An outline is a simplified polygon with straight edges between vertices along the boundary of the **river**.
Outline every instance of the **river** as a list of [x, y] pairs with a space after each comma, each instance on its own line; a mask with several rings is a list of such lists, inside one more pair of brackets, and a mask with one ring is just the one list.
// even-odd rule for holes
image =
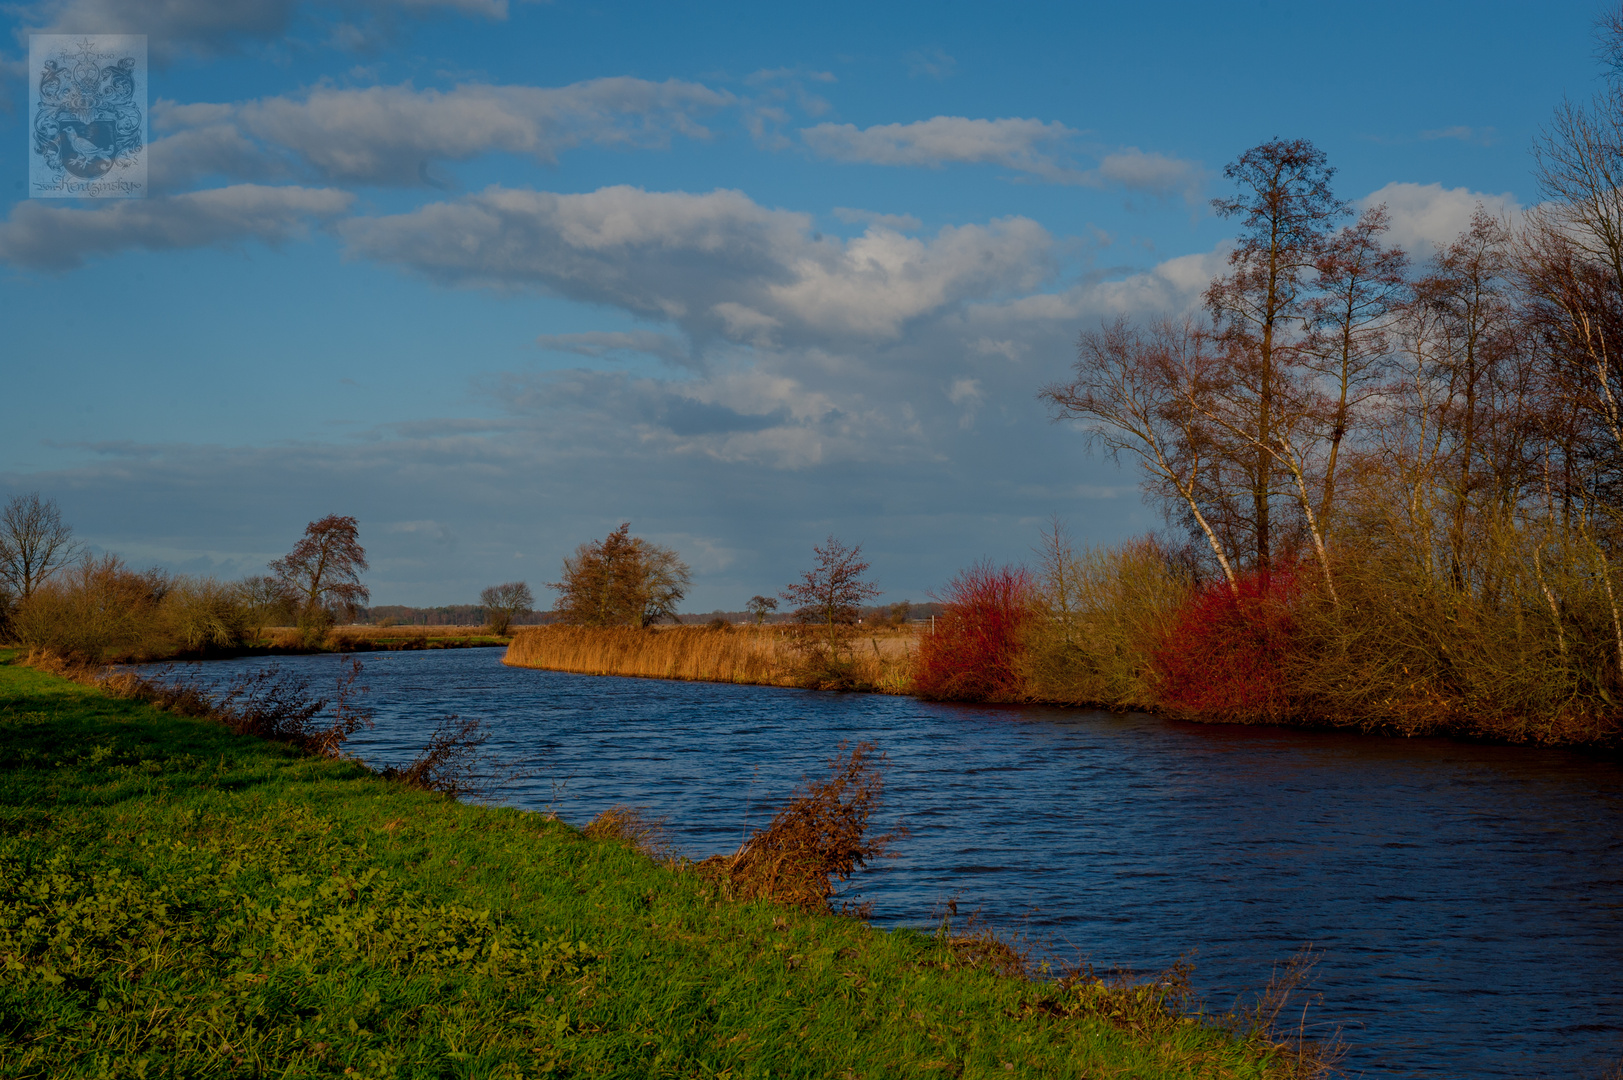
[[[735, 848], [747, 828], [762, 825], [805, 774], [821, 774], [841, 741], [872, 740], [889, 758], [883, 828], [904, 823], [911, 834], [889, 859], [854, 876], [847, 894], [872, 903], [876, 925], [933, 927], [949, 901], [1033, 946], [1036, 955], [1149, 974], [1193, 952], [1196, 986], [1221, 1010], [1306, 942], [1322, 951], [1315, 990], [1324, 997], [1308, 1018], [1342, 1025], [1350, 1075], [1406, 1077], [1601, 1077], [1619, 1062], [1623, 1038], [1623, 764], [1573, 752], [1174, 721], [1138, 714], [1030, 707], [951, 706], [895, 697], [588, 676], [502, 666], [496, 648], [367, 654], [363, 662], [378, 725], [350, 742], [351, 751], [374, 765], [406, 763], [441, 714], [486, 718], [495, 734], [487, 750], [532, 762], [533, 776], [503, 794], [501, 802], [554, 812], [578, 826], [617, 803], [665, 817], [676, 850], [695, 857]], [[273, 662], [329, 680], [337, 657], [226, 660], [203, 667], [210, 680]]]

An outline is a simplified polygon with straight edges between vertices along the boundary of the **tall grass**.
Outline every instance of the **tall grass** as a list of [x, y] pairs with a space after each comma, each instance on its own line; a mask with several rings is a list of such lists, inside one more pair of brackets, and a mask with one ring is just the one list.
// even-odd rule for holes
[[[794, 627], [754, 626], [636, 628], [549, 626], [518, 629], [503, 661], [510, 665], [592, 674], [782, 686], [806, 685], [807, 677], [804, 654]], [[850, 660], [853, 684], [887, 692], [905, 692], [909, 685], [909, 672], [916, 647], [912, 631], [886, 628], [854, 637]]]

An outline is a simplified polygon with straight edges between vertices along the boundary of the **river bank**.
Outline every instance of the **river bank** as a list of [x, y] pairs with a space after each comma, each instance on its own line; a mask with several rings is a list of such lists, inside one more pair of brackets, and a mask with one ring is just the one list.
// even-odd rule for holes
[[526, 1076], [597, 1071], [621, 1075], [990, 1075], [1287, 1076], [1293, 1067], [1276, 1050], [1155, 1008], [1127, 1017], [1119, 1008], [1133, 997], [997, 974], [941, 938], [877, 930], [854, 920], [723, 900], [701, 876], [662, 865], [618, 839], [594, 840], [546, 814], [468, 805], [386, 781], [354, 761], [314, 758], [11, 664], [0, 669], [0, 984], [0, 1070], [12, 1076], [207, 1075]]
[[505, 664], [584, 674], [640, 677], [738, 684], [852, 690], [899, 694], [910, 693], [912, 661], [918, 646], [918, 629], [911, 627], [856, 628], [844, 643], [846, 652], [832, 662], [795, 626], [656, 626], [644, 628], [567, 626], [559, 625], [517, 629], [504, 659]]

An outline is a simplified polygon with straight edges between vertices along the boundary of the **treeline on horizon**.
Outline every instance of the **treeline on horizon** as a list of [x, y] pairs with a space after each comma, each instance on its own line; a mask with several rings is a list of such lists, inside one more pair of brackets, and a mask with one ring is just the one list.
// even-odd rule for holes
[[[306, 650], [356, 647], [354, 631], [334, 635], [340, 626], [401, 627], [464, 627], [503, 639], [516, 627], [558, 624], [649, 627], [665, 619], [675, 624], [796, 623], [800, 615], [776, 612], [777, 598], [752, 597], [746, 610], [683, 614], [677, 611], [691, 573], [675, 551], [630, 535], [628, 522], [602, 540], [584, 543], [564, 563], [561, 581], [547, 585], [560, 593], [551, 610], [539, 610], [527, 582], [508, 582], [483, 589], [479, 604], [429, 606], [367, 605], [370, 594], [360, 577], [369, 568], [355, 518], [334, 514], [310, 523], [289, 554], [268, 564], [269, 573], [227, 582], [207, 575], [175, 574], [158, 568], [136, 571], [116, 555], [86, 551], [54, 502], [35, 492], [13, 497], [0, 506], [0, 641], [84, 663], [199, 657], [268, 646]], [[936, 615], [941, 605], [842, 605], [837, 616], [841, 623], [898, 625]]]
[[[928, 697], [1083, 702], [1234, 721], [1317, 723], [1546, 742], [1615, 743], [1623, 729], [1623, 632], [1617, 563], [1623, 555], [1623, 71], [1615, 62], [1594, 102], [1563, 104], [1533, 150], [1542, 202], [1515, 222], [1479, 207], [1462, 233], [1421, 261], [1389, 244], [1386, 207], [1354, 211], [1334, 193], [1326, 156], [1308, 141], [1274, 140], [1245, 152], [1224, 170], [1235, 192], [1213, 206], [1239, 227], [1225, 270], [1209, 282], [1200, 314], [1135, 322], [1121, 318], [1082, 333], [1071, 377], [1039, 391], [1057, 419], [1081, 422], [1098, 451], [1138, 466], [1146, 495], [1165, 509], [1172, 535], [1076, 551], [1058, 523], [1046, 532], [1033, 567], [977, 564], [946, 588], [951, 613], [923, 647], [914, 689]], [[1606, 26], [1608, 55], [1623, 62], [1623, 21]]]
[[[156, 567], [137, 572], [116, 555], [90, 553], [77, 541], [55, 502], [36, 493], [11, 497], [0, 509], [0, 641], [78, 663], [198, 657], [267, 645], [308, 651], [355, 644], [332, 636], [336, 627], [368, 615], [377, 624], [400, 622], [387, 608], [374, 615], [365, 605], [370, 594], [360, 577], [369, 568], [355, 518], [332, 514], [311, 523], [287, 555], [268, 564], [269, 573], [226, 582], [210, 576], [175, 574]], [[480, 606], [436, 609], [454, 616], [476, 610], [479, 619], [449, 624], [478, 626], [490, 635], [505, 636], [514, 622], [535, 621], [534, 598], [525, 582], [511, 582], [483, 589]], [[293, 629], [292, 635], [270, 633], [282, 627]]]

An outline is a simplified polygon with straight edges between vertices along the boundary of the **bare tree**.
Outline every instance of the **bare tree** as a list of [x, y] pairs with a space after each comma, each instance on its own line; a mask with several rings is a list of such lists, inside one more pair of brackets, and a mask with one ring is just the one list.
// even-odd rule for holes
[[1291, 398], [1290, 382], [1305, 335], [1293, 330], [1310, 322], [1315, 268], [1333, 222], [1349, 213], [1347, 205], [1334, 197], [1330, 185], [1334, 170], [1327, 165], [1325, 155], [1307, 140], [1273, 140], [1248, 150], [1223, 170], [1239, 189], [1236, 197], [1212, 201], [1219, 216], [1240, 219], [1243, 230], [1229, 259], [1229, 273], [1212, 281], [1205, 298], [1233, 371], [1228, 381], [1236, 412], [1229, 425], [1245, 431], [1246, 483], [1255, 567], [1266, 576], [1272, 557], [1271, 501], [1275, 492], [1276, 426], [1282, 405]]
[[1463, 588], [1469, 571], [1467, 549], [1484, 523], [1509, 521], [1529, 467], [1525, 454], [1534, 427], [1531, 358], [1523, 344], [1523, 325], [1511, 278], [1511, 234], [1505, 223], [1479, 206], [1467, 228], [1433, 259], [1428, 271], [1415, 285], [1416, 302], [1431, 314], [1432, 356], [1436, 376], [1445, 388], [1436, 422], [1448, 453], [1447, 512], [1451, 576], [1456, 588]]
[[511, 582], [486, 588], [482, 591], [480, 601], [492, 633], [499, 636], [507, 634], [515, 617], [532, 609], [535, 598], [526, 582]]
[[1376, 397], [1392, 369], [1392, 332], [1408, 297], [1408, 259], [1403, 250], [1384, 246], [1381, 240], [1389, 227], [1389, 215], [1384, 204], [1367, 209], [1353, 224], [1342, 229], [1322, 246], [1315, 263], [1317, 294], [1311, 301], [1312, 333], [1302, 353], [1302, 363], [1320, 377], [1329, 407], [1321, 418], [1322, 430], [1317, 434], [1325, 449], [1317, 511], [1318, 521], [1327, 529], [1334, 509], [1337, 474], [1344, 446], [1368, 403]]
[[779, 594], [783, 599], [798, 606], [794, 616], [801, 624], [820, 626], [831, 658], [836, 655], [847, 629], [858, 621], [862, 603], [880, 594], [882, 590], [863, 578], [870, 565], [861, 559], [861, 544], [849, 548], [831, 534], [822, 545], [813, 545], [817, 563], [802, 576], [801, 580], [783, 589]]
[[42, 583], [78, 556], [82, 546], [73, 540], [71, 527], [62, 521], [55, 499], [45, 500], [36, 492], [11, 498], [0, 512], [0, 582], [26, 601]]
[[1126, 452], [1136, 457], [1146, 472], [1150, 491], [1159, 496], [1173, 517], [1186, 513], [1204, 536], [1231, 589], [1238, 588], [1233, 559], [1207, 511], [1210, 496], [1223, 485], [1213, 483], [1212, 475], [1221, 469], [1204, 409], [1214, 394], [1220, 376], [1207, 333], [1193, 321], [1162, 320], [1144, 329], [1122, 319], [1081, 336], [1073, 380], [1044, 387], [1038, 396], [1053, 405], [1056, 419], [1077, 419], [1086, 423], [1091, 442], [1102, 446], [1113, 459]]
[[369, 590], [360, 583], [359, 577], [368, 567], [364, 550], [358, 542], [358, 525], [354, 517], [330, 515], [308, 525], [304, 535], [288, 555], [268, 565], [282, 586], [297, 600], [299, 625], [308, 633], [323, 632], [338, 618], [353, 618], [358, 606], [370, 598]]

